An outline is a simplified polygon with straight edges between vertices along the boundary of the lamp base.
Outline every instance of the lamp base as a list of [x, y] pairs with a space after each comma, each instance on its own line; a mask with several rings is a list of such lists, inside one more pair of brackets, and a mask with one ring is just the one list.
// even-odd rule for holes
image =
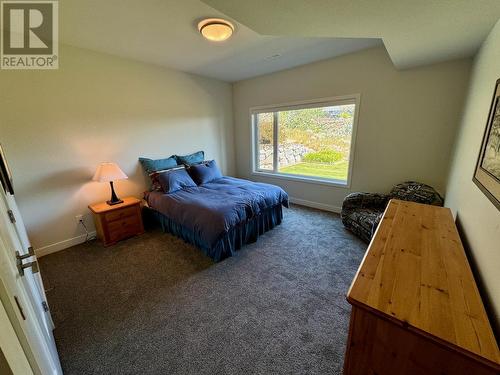
[[114, 205], [118, 204], [123, 203], [123, 200], [119, 199], [121, 200], [115, 201], [113, 201], [109, 200], [105, 202], [109, 205]]
[[109, 205], [114, 205], [118, 204], [123, 203], [123, 200], [119, 199], [116, 194], [114, 190], [113, 181], [110, 181], [111, 193], [112, 193], [111, 198], [111, 199], [105, 202]]

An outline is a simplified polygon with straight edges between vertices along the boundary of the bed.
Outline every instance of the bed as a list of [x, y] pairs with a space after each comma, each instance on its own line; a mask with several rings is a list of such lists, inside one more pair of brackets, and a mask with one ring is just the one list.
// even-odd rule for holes
[[224, 176], [217, 177], [209, 182], [184, 187], [168, 194], [163, 191], [150, 191], [145, 193], [145, 199], [148, 205], [149, 214], [161, 226], [164, 231], [179, 237], [201, 249], [205, 254], [217, 262], [234, 255], [243, 245], [257, 241], [258, 237], [281, 223], [283, 218], [282, 206], [288, 207], [288, 195], [284, 190], [277, 186]]

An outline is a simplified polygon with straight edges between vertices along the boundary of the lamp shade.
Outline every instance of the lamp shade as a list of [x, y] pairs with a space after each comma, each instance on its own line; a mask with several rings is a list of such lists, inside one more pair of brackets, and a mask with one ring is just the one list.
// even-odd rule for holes
[[93, 181], [104, 182], [109, 182], [122, 179], [127, 179], [128, 177], [120, 168], [116, 163], [106, 162], [108, 163], [101, 163], [97, 169], [93, 177]]

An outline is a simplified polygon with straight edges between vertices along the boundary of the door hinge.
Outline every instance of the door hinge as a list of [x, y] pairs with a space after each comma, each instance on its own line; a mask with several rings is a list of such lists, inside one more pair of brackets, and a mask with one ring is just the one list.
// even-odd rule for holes
[[48, 305], [46, 301], [42, 301], [42, 307], [45, 312], [48, 312], [49, 310], [49, 309]]
[[15, 217], [12, 210], [9, 209], [7, 212], [10, 220], [12, 224], [13, 222], [13, 225], [16, 221]]

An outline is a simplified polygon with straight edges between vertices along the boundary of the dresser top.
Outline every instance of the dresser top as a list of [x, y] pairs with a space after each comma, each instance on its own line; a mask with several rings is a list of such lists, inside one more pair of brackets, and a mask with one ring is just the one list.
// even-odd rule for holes
[[141, 203], [141, 200], [137, 198], [133, 197], [125, 197], [127, 198], [122, 198], [123, 202], [123, 203], [113, 205], [109, 205], [105, 202], [101, 202], [89, 205], [88, 208], [93, 212], [97, 214], [119, 209]]
[[496, 341], [470, 268], [450, 210], [445, 208], [397, 200], [391, 200], [374, 237], [367, 251], [349, 291], [347, 298], [350, 303], [383, 316], [417, 333], [431, 338], [469, 354], [500, 364], [500, 354]]

